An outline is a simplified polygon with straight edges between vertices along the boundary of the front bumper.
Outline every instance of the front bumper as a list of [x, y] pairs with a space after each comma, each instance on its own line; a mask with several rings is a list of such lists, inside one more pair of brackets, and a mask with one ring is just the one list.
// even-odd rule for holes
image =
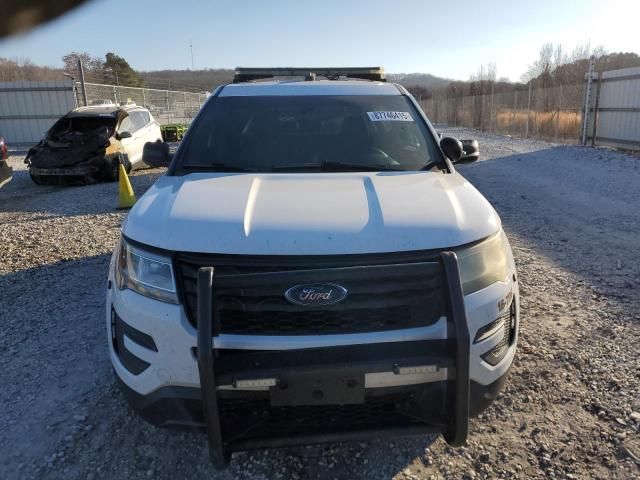
[[[233, 450], [241, 450], [320, 443], [335, 441], [367, 440], [371, 438], [440, 432], [442, 419], [435, 416], [437, 410], [430, 407], [429, 412], [433, 423], [413, 422], [403, 413], [397, 411], [398, 400], [406, 402], [408, 407], [417, 395], [434, 406], [439, 404], [444, 394], [445, 383], [422, 384], [370, 389], [364, 405], [345, 405], [338, 411], [325, 406], [314, 407], [312, 411], [306, 407], [270, 407], [268, 397], [263, 391], [225, 392], [220, 394], [223, 404], [222, 427], [228, 431], [244, 427], [237, 420], [244, 414], [253, 415], [258, 428], [254, 429], [252, 439], [233, 442]], [[132, 408], [146, 421], [159, 427], [194, 431], [205, 431], [205, 424], [201, 389], [192, 387], [168, 386], [159, 389], [148, 395], [140, 395], [117, 377], [119, 388]], [[470, 416], [476, 416], [488, 407], [500, 393], [508, 377], [508, 372], [491, 384], [485, 386], [471, 380], [469, 392]], [[331, 423], [331, 430], [318, 433], [317, 429], [323, 419], [325, 424]], [[273, 418], [269, 421], [270, 413]]]
[[[446, 267], [446, 254], [436, 265], [447, 271], [448, 315], [431, 326], [386, 332], [344, 335], [249, 337], [245, 335], [213, 334], [215, 327], [210, 321], [193, 329], [181, 306], [160, 303], [127, 290], [109, 289], [107, 305], [110, 334], [114, 314], [135, 330], [152, 339], [152, 347], [133, 334], [122, 335], [119, 344], [147, 365], [135, 373], [126, 367], [114, 347], [113, 335], [109, 335], [111, 356], [116, 373], [129, 401], [145, 419], [163, 426], [206, 428], [210, 438], [212, 457], [222, 463], [230, 451], [269, 446], [353, 438], [381, 433], [381, 429], [391, 434], [442, 431], [449, 442], [459, 444], [465, 440], [468, 416], [479, 413], [492, 402], [505, 380], [515, 352], [518, 325], [516, 320], [514, 341], [500, 362], [492, 366], [480, 357], [500, 342], [500, 335], [493, 335], [479, 342], [471, 342], [479, 330], [501, 314], [505, 298], [513, 299], [517, 310], [518, 294], [514, 277], [462, 298], [456, 262]], [[273, 406], [272, 391], [278, 389], [280, 378], [336, 378], [346, 371], [362, 375], [362, 397], [356, 405], [345, 403], [337, 410], [329, 404]], [[198, 303], [204, 310], [198, 318], [213, 318], [206, 310], [212, 301], [213, 275], [202, 270], [203, 279], [199, 282]], [[309, 409], [314, 412], [310, 421], [304, 421]], [[335, 421], [327, 429], [327, 419]], [[351, 411], [346, 419], [340, 416]]]
[[29, 174], [36, 184], [43, 185], [56, 185], [61, 186], [84, 185], [95, 183], [100, 179], [101, 168], [96, 165], [84, 165], [65, 168], [41, 168], [29, 166]]
[[29, 172], [34, 175], [47, 176], [83, 176], [91, 174], [96, 172], [100, 169], [90, 166], [75, 166], [77, 167], [61, 168], [46, 168], [30, 167]]

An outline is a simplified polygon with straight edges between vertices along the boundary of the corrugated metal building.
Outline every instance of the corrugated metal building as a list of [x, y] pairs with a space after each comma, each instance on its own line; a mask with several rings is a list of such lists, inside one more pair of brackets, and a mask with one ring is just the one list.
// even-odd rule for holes
[[595, 136], [593, 144], [610, 146], [628, 149], [640, 150], [640, 67], [606, 71], [596, 78], [592, 79], [593, 84], [591, 88], [596, 90], [590, 100], [587, 139], [591, 140]]
[[60, 81], [45, 81], [33, 82], [29, 81], [7, 82], [0, 82], [0, 135], [4, 137], [10, 146], [36, 144], [56, 120], [76, 106], [74, 91], [74, 84], [70, 79]]

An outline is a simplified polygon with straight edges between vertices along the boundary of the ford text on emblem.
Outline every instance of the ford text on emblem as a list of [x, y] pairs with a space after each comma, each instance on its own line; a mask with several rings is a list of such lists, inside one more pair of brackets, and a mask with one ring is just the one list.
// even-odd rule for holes
[[294, 304], [306, 306], [321, 306], [335, 304], [342, 301], [346, 298], [348, 293], [347, 289], [339, 285], [326, 283], [328, 284], [307, 284], [299, 285], [289, 288], [285, 293], [285, 298], [290, 302]]

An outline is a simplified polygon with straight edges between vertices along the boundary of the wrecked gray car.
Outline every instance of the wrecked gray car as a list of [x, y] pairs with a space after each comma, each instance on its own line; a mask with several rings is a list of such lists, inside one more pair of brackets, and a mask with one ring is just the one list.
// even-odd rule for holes
[[119, 163], [123, 164], [127, 172], [142, 164], [142, 149], [145, 142], [152, 141], [161, 141], [160, 128], [147, 110], [133, 104], [124, 106], [108, 105], [76, 108], [61, 118], [50, 128], [43, 140], [34, 147], [30, 149], [25, 159], [31, 178], [36, 184], [59, 185], [84, 185], [104, 181], [114, 181], [118, 179]]

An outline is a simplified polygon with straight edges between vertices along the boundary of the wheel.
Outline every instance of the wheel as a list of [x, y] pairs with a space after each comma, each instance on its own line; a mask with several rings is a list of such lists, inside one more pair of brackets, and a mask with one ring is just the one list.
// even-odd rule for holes
[[124, 155], [120, 160], [124, 167], [127, 174], [130, 174], [133, 168], [132, 164], [131, 163], [126, 155]]
[[220, 457], [210, 450], [211, 463], [214, 469], [218, 471], [224, 471], [228, 469], [231, 459], [231, 452], [225, 449], [221, 453], [221, 457]]
[[36, 174], [29, 173], [31, 180], [37, 185], [43, 185], [44, 183], [41, 179], [39, 175], [34, 175]]
[[116, 157], [107, 162], [104, 166], [102, 172], [102, 180], [109, 182], [114, 182], [118, 181], [119, 177], [119, 161]]

